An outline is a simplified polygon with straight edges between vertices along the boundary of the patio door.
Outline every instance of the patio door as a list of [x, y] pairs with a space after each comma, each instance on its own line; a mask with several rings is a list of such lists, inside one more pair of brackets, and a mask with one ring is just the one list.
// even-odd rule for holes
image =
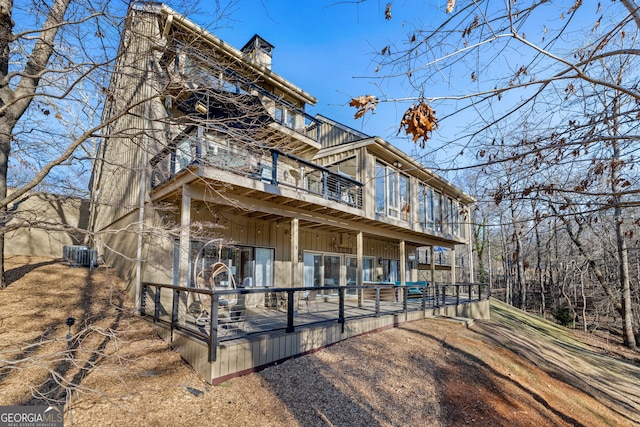
[[303, 285], [305, 287], [317, 287], [321, 286], [322, 280], [322, 254], [304, 252], [304, 262]]
[[[304, 262], [303, 285], [305, 287], [337, 286], [341, 284], [341, 267], [343, 263], [343, 257], [340, 255], [304, 252]], [[328, 294], [335, 291], [327, 291]]]
[[[323, 282], [324, 286], [339, 286], [341, 283], [341, 262], [342, 256], [338, 255], [329, 255], [325, 254], [323, 257]], [[326, 290], [323, 294], [329, 295], [333, 294], [337, 295], [339, 292], [335, 289], [331, 290]]]
[[[347, 256], [346, 259], [346, 276], [347, 294], [353, 295], [357, 294], [356, 289], [352, 288], [357, 285], [357, 257]], [[370, 257], [363, 257], [362, 261], [363, 263], [362, 269], [363, 271], [363, 282], [373, 281], [374, 258]]]

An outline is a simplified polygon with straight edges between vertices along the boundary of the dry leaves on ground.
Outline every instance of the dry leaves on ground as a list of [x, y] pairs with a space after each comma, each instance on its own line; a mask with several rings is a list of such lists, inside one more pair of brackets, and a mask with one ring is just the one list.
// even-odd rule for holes
[[[154, 332], [149, 323], [131, 314], [132, 308], [124, 293], [122, 282], [100, 270], [74, 269], [52, 260], [16, 257], [8, 260], [9, 287], [0, 292], [3, 303], [0, 324], [0, 405], [43, 403], [43, 398], [67, 400], [65, 424], [83, 426], [110, 425], [129, 426], [244, 425], [248, 426], [379, 425], [479, 426], [600, 425], [637, 425], [640, 369], [637, 354], [625, 353], [629, 360], [610, 357], [599, 340], [585, 344], [560, 327], [552, 338], [538, 331], [546, 328], [499, 305], [494, 306], [497, 321], [478, 322], [470, 329], [449, 321], [430, 319], [406, 324], [401, 327], [350, 339], [319, 351], [216, 386], [207, 385]], [[72, 330], [76, 338], [72, 353], [67, 350], [65, 319], [71, 315], [79, 321]], [[604, 371], [616, 386], [601, 379]]]

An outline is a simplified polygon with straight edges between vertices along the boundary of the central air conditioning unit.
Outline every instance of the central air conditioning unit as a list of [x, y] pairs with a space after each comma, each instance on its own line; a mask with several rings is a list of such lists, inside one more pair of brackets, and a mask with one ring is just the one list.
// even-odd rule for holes
[[92, 250], [89, 246], [71, 245], [65, 245], [63, 248], [63, 261], [74, 267], [80, 266], [92, 268], [96, 267], [98, 263], [97, 260], [97, 250]]

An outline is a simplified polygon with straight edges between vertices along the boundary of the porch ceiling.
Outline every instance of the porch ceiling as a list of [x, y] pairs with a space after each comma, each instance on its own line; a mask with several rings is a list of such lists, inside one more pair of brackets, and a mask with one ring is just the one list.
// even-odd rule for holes
[[180, 206], [183, 194], [183, 188], [187, 188], [192, 198], [192, 209], [203, 208], [229, 216], [248, 218], [252, 220], [276, 223], [287, 222], [294, 218], [298, 219], [300, 228], [332, 233], [351, 232], [362, 231], [365, 236], [392, 241], [403, 240], [409, 244], [420, 246], [436, 245], [449, 246], [459, 242], [411, 230], [404, 227], [367, 218], [364, 215], [364, 210], [325, 199], [317, 195], [297, 192], [230, 174], [235, 180], [233, 184], [219, 176], [217, 180], [196, 177], [191, 173], [180, 176], [156, 189], [151, 194], [153, 201], [173, 204]]

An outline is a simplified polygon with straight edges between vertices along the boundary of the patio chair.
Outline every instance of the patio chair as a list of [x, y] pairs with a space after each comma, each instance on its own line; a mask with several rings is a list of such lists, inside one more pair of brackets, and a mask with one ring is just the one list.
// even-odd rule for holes
[[315, 302], [316, 307], [316, 311], [319, 311], [318, 302], [317, 300], [318, 290], [311, 290], [307, 291], [303, 291], [302, 296], [299, 298], [298, 303], [298, 310], [299, 308], [300, 301], [304, 301], [306, 304], [308, 314], [310, 311], [310, 305]]

